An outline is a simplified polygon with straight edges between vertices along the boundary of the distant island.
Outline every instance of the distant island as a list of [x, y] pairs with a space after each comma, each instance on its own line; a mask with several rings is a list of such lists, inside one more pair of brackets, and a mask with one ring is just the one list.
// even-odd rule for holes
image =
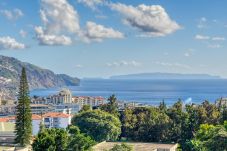
[[214, 76], [206, 74], [187, 74], [171, 73], [160, 73], [156, 72], [158, 73], [143, 73], [135, 74], [121, 75], [111, 76], [110, 79], [123, 79], [121, 80], [128, 79], [139, 79], [143, 80], [144, 78], [144, 80], [149, 79], [223, 79], [219, 76]]

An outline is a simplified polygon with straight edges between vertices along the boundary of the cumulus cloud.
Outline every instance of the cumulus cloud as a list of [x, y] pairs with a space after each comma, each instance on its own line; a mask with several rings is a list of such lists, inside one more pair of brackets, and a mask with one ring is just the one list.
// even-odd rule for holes
[[207, 36], [197, 34], [195, 37], [196, 40], [209, 40], [210, 38], [211, 37]]
[[71, 38], [64, 35], [57, 35], [51, 34], [47, 34], [43, 31], [42, 27], [38, 26], [40, 27], [35, 27], [36, 37], [38, 40], [40, 45], [70, 45], [72, 42]]
[[119, 3], [111, 3], [110, 6], [113, 10], [117, 11], [122, 14], [125, 18], [124, 19], [124, 23], [137, 28], [141, 31], [147, 36], [164, 36], [172, 33], [180, 29], [181, 28], [179, 24], [171, 19], [163, 7], [159, 5], [153, 5], [149, 6], [142, 4], [136, 7]]
[[77, 0], [78, 2], [83, 4], [88, 7], [94, 10], [98, 9], [97, 8], [97, 5], [101, 5], [106, 1], [104, 0]]
[[133, 60], [134, 61], [129, 61], [121, 60], [123, 61], [118, 61], [110, 63], [107, 63], [107, 66], [110, 67], [131, 67], [129, 66], [134, 67], [138, 67], [142, 65], [141, 63]]
[[12, 50], [13, 49], [24, 49], [26, 47], [25, 44], [20, 43], [18, 42], [13, 38], [6, 36], [8, 37], [0, 37], [0, 50], [8, 49]]
[[67, 0], [41, 0], [41, 5], [40, 16], [42, 21], [44, 25], [44, 27], [35, 27], [36, 37], [39, 42], [40, 45], [68, 45], [72, 43], [72, 41], [70, 37], [66, 36], [62, 33], [74, 34], [78, 33], [80, 29], [79, 22], [79, 17], [77, 11], [69, 4]]
[[19, 9], [15, 8], [17, 9], [9, 10], [0, 10], [0, 13], [5, 16], [8, 20], [16, 20], [22, 17], [23, 16], [24, 16], [23, 12]]
[[85, 42], [95, 41], [100, 42], [104, 40], [102, 39], [111, 38], [117, 38], [117, 39], [125, 37], [124, 36], [124, 34], [118, 31], [113, 29], [114, 28], [109, 28], [102, 26], [104, 25], [99, 25], [93, 22], [87, 22], [85, 30], [81, 31], [81, 34], [80, 35]]
[[168, 67], [172, 67], [176, 68], [174, 67], [181, 68], [190, 69], [191, 67], [191, 66], [184, 64], [179, 63], [175, 62], [177, 63], [162, 62], [157, 61], [156, 63], [155, 61], [155, 64]]
[[76, 10], [69, 4], [67, 0], [41, 0], [41, 11], [40, 9], [41, 18], [46, 28], [46, 32], [49, 33], [59, 33], [62, 31], [67, 31], [71, 33], [75, 33], [80, 29], [79, 22], [79, 17]]

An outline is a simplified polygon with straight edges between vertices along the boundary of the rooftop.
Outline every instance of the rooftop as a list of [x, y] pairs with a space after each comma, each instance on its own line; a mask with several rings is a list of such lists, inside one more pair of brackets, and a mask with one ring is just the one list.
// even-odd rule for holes
[[71, 116], [68, 114], [56, 112], [50, 112], [45, 114], [44, 113], [43, 117], [54, 117], [67, 118]]
[[[15, 120], [16, 117], [14, 116], [9, 116], [7, 117], [2, 117], [0, 118], [0, 122], [9, 122], [11, 120]], [[32, 114], [32, 120], [41, 120], [41, 116], [34, 114]]]

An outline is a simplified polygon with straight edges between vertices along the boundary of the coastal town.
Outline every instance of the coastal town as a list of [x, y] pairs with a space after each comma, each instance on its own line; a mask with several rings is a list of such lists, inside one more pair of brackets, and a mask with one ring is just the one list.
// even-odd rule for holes
[[227, 1], [209, 0], [192, 0], [188, 1], [176, 0], [89, 0], [0, 0], [0, 151], [227, 151], [227, 71], [225, 66], [227, 62], [227, 19], [226, 14]]

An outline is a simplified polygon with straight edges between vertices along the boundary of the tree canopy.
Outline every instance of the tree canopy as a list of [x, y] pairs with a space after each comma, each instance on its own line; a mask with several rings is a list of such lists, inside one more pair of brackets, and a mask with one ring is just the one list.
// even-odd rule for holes
[[118, 139], [118, 138], [121, 133], [121, 124], [118, 118], [106, 112], [99, 110], [94, 110], [92, 111], [82, 112], [75, 116], [72, 120], [73, 125], [77, 126], [80, 128], [81, 132], [86, 134], [90, 136], [95, 140], [99, 142], [101, 141], [110, 140], [114, 140]]

